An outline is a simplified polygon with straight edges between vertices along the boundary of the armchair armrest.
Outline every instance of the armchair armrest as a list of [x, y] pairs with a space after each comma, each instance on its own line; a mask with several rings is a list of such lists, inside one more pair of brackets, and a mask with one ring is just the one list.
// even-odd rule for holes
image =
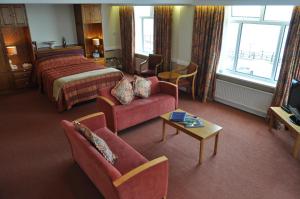
[[143, 164], [136, 168], [130, 171], [114, 181], [113, 180], [113, 184], [119, 192], [122, 197], [120, 198], [131, 198], [128, 196], [141, 196], [141, 194], [145, 196], [145, 198], [157, 198], [166, 196], [167, 192], [168, 182], [168, 159], [164, 155], [160, 157]]
[[179, 80], [182, 78], [186, 78], [191, 77], [196, 75], [197, 71], [189, 74], [184, 74], [177, 77], [176, 81], [176, 85], [178, 85]]
[[139, 72], [142, 72], [142, 66], [148, 62], [149, 60], [149, 58], [147, 58], [147, 59], [140, 63], [139, 68]]
[[105, 116], [103, 112], [99, 112], [97, 113], [91, 114], [77, 119], [75, 120], [85, 125], [93, 131], [98, 129], [106, 127], [106, 120]]
[[176, 103], [175, 101], [176, 105], [175, 103], [175, 108], [178, 108], [178, 86], [172, 83], [163, 81], [159, 81], [160, 92], [168, 94], [173, 96], [174, 98], [175, 96]]
[[116, 133], [117, 129], [116, 128], [116, 121], [113, 120], [117, 117], [114, 117], [115, 115], [114, 109], [115, 103], [113, 102], [109, 99], [103, 96], [98, 96], [97, 99], [97, 106], [98, 106], [100, 111], [102, 111], [105, 115], [107, 119], [107, 125], [109, 129], [115, 133]]

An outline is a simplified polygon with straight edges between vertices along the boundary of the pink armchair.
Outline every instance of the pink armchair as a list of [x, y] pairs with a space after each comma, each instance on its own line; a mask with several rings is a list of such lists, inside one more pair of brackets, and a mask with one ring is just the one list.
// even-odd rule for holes
[[175, 110], [178, 106], [178, 90], [177, 85], [168, 82], [160, 81], [155, 77], [146, 78], [152, 82], [151, 87], [151, 93], [150, 97], [145, 99], [137, 98], [128, 105], [122, 105], [111, 95], [111, 91], [112, 87], [104, 88], [99, 91], [99, 95], [97, 99], [97, 104], [101, 112], [104, 112], [106, 117], [108, 121], [107, 125], [110, 130], [116, 133], [119, 131], [143, 122], [159, 116], [165, 113]]
[[84, 171], [106, 199], [140, 199], [142, 195], [142, 199], [157, 199], [166, 198], [168, 183], [168, 160], [165, 156], [149, 161], [121, 139], [106, 128], [106, 121], [103, 113], [95, 113], [76, 120], [84, 124], [100, 137], [105, 140], [110, 148], [118, 157], [117, 162], [112, 166], [81, 134], [74, 129], [73, 123], [65, 120], [61, 122], [70, 144], [71, 145], [72, 153], [74, 159]]

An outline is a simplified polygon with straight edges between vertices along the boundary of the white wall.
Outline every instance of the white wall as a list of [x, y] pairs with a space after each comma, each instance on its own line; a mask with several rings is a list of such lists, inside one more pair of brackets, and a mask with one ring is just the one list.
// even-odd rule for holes
[[171, 56], [172, 58], [172, 62], [173, 62], [180, 65], [188, 65], [190, 62], [191, 58], [192, 40], [193, 22], [194, 10], [194, 6], [176, 6], [175, 5], [173, 14], [172, 35], [172, 52]]
[[120, 29], [119, 12], [119, 8], [120, 7], [111, 5], [105, 4], [103, 4], [101, 9], [102, 13], [102, 26], [104, 38], [104, 50], [110, 50], [119, 49], [121, 48]]
[[74, 14], [73, 5], [57, 4], [27, 4], [26, 8], [28, 19], [29, 26], [31, 34], [32, 41], [37, 41], [39, 47], [45, 46], [41, 42], [48, 41], [57, 41], [56, 45], [62, 45], [62, 37], [66, 37], [67, 44], [77, 44], [76, 28], [75, 23], [75, 19]]

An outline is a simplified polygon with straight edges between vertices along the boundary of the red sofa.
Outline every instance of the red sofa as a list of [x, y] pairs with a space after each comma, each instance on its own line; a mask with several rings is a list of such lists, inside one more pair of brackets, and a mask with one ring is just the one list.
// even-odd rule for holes
[[115, 164], [111, 165], [81, 134], [74, 129], [73, 123], [65, 120], [61, 122], [70, 144], [71, 145], [72, 153], [74, 159], [84, 171], [106, 199], [160, 199], [166, 197], [168, 184], [168, 160], [165, 156], [149, 161], [107, 128], [106, 125], [105, 115], [102, 113], [97, 113], [83, 117], [77, 120], [88, 127], [100, 137], [106, 141], [108, 145], [118, 158]]
[[143, 122], [156, 117], [162, 114], [175, 110], [178, 106], [178, 89], [176, 85], [168, 82], [160, 81], [155, 77], [150, 77], [146, 79], [148, 79], [152, 82], [151, 87], [151, 96], [145, 99], [139, 98], [135, 98], [131, 103], [127, 105], [123, 105], [118, 102], [116, 98], [111, 95], [111, 91], [112, 87], [110, 87], [99, 90], [99, 95], [97, 98], [97, 104], [101, 112], [104, 112], [108, 121], [107, 125], [112, 131], [116, 133], [119, 131]]

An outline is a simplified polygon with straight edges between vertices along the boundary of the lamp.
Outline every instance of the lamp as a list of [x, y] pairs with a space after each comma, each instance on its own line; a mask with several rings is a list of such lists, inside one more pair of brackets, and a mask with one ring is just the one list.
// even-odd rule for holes
[[[7, 53], [7, 55], [10, 57], [16, 55], [17, 55], [17, 50], [16, 46], [8, 46], [6, 47]], [[12, 60], [10, 59], [9, 58], [9, 63], [12, 70], [17, 70], [18, 68], [17, 66], [12, 64]]]
[[93, 41], [92, 42], [95, 47], [95, 49], [93, 53], [93, 58], [99, 58], [100, 56], [99, 50], [99, 46], [103, 44], [103, 39], [95, 38], [91, 40]]

